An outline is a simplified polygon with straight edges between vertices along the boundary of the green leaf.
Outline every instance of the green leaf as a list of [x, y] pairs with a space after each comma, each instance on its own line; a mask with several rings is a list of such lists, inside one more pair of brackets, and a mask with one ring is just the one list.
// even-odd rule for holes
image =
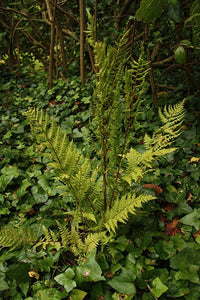
[[101, 299], [101, 296], [104, 295], [103, 287], [102, 286], [102, 282], [100, 282], [92, 284], [90, 291], [91, 298], [94, 299]]
[[5, 190], [7, 186], [12, 180], [14, 177], [13, 175], [5, 176], [7, 175], [4, 175], [0, 176], [0, 192], [6, 191]]
[[20, 285], [19, 286], [21, 290], [24, 295], [24, 296], [28, 296], [27, 295], [29, 288], [29, 282], [22, 282], [18, 284]]
[[76, 283], [73, 279], [75, 274], [73, 270], [70, 268], [68, 268], [64, 273], [60, 274], [53, 278], [60, 284], [63, 285], [66, 291], [69, 292], [75, 287], [76, 287]]
[[34, 298], [32, 299], [48, 300], [46, 299], [51, 300], [59, 300], [64, 298], [62, 297], [60, 292], [54, 288], [44, 288], [46, 289], [41, 289], [37, 291], [34, 295]]
[[15, 197], [16, 195], [16, 198], [20, 198], [28, 192], [27, 189], [31, 184], [27, 179], [24, 179], [22, 182], [21, 186], [17, 189], [16, 193]]
[[199, 270], [199, 266], [195, 265], [187, 265], [186, 268], [188, 269], [185, 269], [176, 273], [175, 275], [175, 279], [178, 280], [188, 280], [193, 283], [199, 284], [200, 283], [199, 278], [199, 273], [198, 275]]
[[200, 209], [194, 209], [193, 212], [180, 219], [180, 222], [186, 225], [188, 225], [192, 226], [197, 230], [199, 230], [200, 228]]
[[73, 289], [71, 293], [70, 294], [70, 299], [73, 300], [80, 300], [84, 299], [87, 294], [86, 292], [78, 289]]
[[42, 178], [38, 180], [38, 184], [42, 187], [45, 192], [50, 193], [51, 191], [51, 186], [50, 188], [49, 183], [47, 179], [43, 178]]
[[165, 260], [174, 255], [175, 253], [176, 255], [176, 248], [175, 248], [173, 243], [170, 241], [171, 242], [167, 242], [165, 241], [161, 240], [155, 245], [155, 249], [160, 258], [160, 259], [164, 259]]
[[36, 202], [37, 203], [42, 203], [46, 202], [48, 198], [48, 194], [39, 186], [33, 186], [31, 189], [31, 191]]
[[151, 291], [156, 297], [159, 297], [168, 290], [168, 287], [161, 282], [160, 278], [157, 277], [157, 278], [153, 280], [152, 284], [153, 288], [152, 287]]
[[4, 138], [5, 140], [10, 138], [12, 136], [12, 132], [10, 131], [9, 131], [3, 136], [3, 140]]
[[191, 286], [189, 294], [186, 296], [185, 297], [186, 300], [192, 300], [190, 299], [195, 300], [199, 300], [200, 290], [200, 286], [193, 285], [195, 286]]
[[[173, 278], [169, 283], [168, 288], [169, 288], [167, 296], [169, 297], [173, 297], [171, 298], [173, 299], [177, 297], [180, 297], [184, 296], [185, 298], [185, 295], [189, 293], [190, 290], [189, 289], [187, 286], [187, 282], [185, 281], [177, 281]], [[193, 299], [191, 298], [190, 298], [191, 300]]]
[[85, 261], [76, 268], [76, 281], [80, 283], [83, 282], [88, 281], [95, 282], [105, 280], [105, 279], [102, 275], [102, 271], [99, 265], [96, 261], [95, 258], [96, 254], [96, 250], [94, 250], [86, 257]]
[[140, 7], [137, 11], [136, 14], [137, 20], [139, 21], [143, 20], [144, 23], [152, 23], [156, 21], [160, 16], [163, 10], [164, 6], [164, 0], [142, 0]]
[[5, 276], [1, 277], [0, 278], [0, 291], [8, 290], [9, 288], [9, 287], [6, 281], [4, 280]]
[[186, 54], [185, 50], [183, 46], [178, 46], [175, 50], [174, 52], [176, 61], [180, 64], [184, 64], [186, 61]]
[[192, 244], [187, 247], [183, 249], [177, 254], [170, 258], [170, 267], [174, 269], [186, 270], [184, 269], [186, 269], [188, 265], [200, 265], [200, 253], [194, 250], [194, 245]]
[[26, 282], [30, 280], [29, 279], [28, 273], [30, 270], [30, 265], [27, 263], [21, 262], [17, 264], [15, 264], [10, 266], [8, 271], [6, 272], [6, 276], [11, 279], [15, 279], [17, 283], [18, 284], [22, 282]]
[[142, 297], [142, 300], [154, 300], [155, 299], [152, 295], [148, 293], [144, 293]]
[[174, 3], [171, 2], [170, 4], [168, 0], [168, 16], [177, 23], [180, 23], [181, 21], [181, 6], [179, 2], [180, 1], [174, 1]]
[[111, 280], [108, 283], [112, 288], [121, 293], [129, 295], [135, 295], [136, 291], [136, 289], [134, 283], [134, 282], [136, 278], [136, 270], [135, 272], [132, 270], [124, 268], [122, 268], [120, 275], [116, 276]]
[[7, 207], [3, 207], [5, 208], [0, 209], [0, 215], [5, 215], [10, 213], [9, 209]]

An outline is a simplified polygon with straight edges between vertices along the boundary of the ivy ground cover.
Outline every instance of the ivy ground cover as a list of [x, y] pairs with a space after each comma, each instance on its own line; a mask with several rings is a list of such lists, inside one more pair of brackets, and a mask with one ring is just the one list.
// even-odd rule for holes
[[[46, 248], [31, 248], [25, 249], [21, 243], [16, 250], [2, 248], [0, 254], [0, 298], [5, 299], [118, 299], [199, 299], [200, 291], [199, 271], [200, 263], [200, 201], [199, 197], [200, 191], [199, 183], [200, 145], [198, 100], [195, 96], [186, 100], [186, 116], [182, 134], [176, 141], [174, 145], [178, 150], [155, 164], [155, 172], [144, 176], [142, 186], [158, 198], [154, 201], [145, 205], [143, 211], [130, 218], [128, 225], [121, 225], [116, 238], [111, 241], [109, 250], [102, 247], [92, 252], [83, 260], [78, 262], [62, 249], [57, 248], [48, 244]], [[52, 230], [52, 235], [57, 236], [57, 229], [54, 219], [62, 218], [66, 214], [65, 222], [71, 222], [66, 213], [70, 199], [63, 193], [62, 187], [51, 170], [46, 167], [46, 161], [37, 154], [41, 149], [38, 145], [35, 150], [28, 123], [20, 112], [31, 106], [37, 106], [47, 109], [67, 132], [70, 138], [73, 138], [78, 147], [87, 146], [87, 123], [89, 119], [88, 105], [92, 92], [92, 87], [81, 88], [77, 78], [72, 79], [68, 86], [61, 81], [52, 89], [48, 90], [45, 80], [40, 76], [34, 79], [27, 76], [20, 80], [13, 76], [7, 79], [7, 83], [1, 82], [1, 110], [0, 131], [1, 139], [0, 150], [1, 154], [0, 189], [0, 198], [1, 230], [8, 223], [12, 224], [10, 231], [24, 223], [32, 229], [37, 239], [41, 238], [43, 234], [43, 226]], [[153, 109], [151, 100], [147, 93], [146, 101], [142, 108], [141, 121], [137, 128], [138, 150], [142, 147], [144, 132], [150, 133], [158, 126], [157, 109]], [[171, 100], [169, 95], [168, 100], [160, 99], [159, 103], [161, 107], [167, 102], [174, 105], [179, 99]]]

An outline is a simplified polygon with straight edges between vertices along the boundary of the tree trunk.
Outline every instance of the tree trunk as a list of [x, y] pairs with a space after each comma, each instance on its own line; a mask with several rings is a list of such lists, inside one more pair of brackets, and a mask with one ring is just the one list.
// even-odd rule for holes
[[83, 85], [85, 82], [85, 76], [84, 59], [84, 46], [85, 42], [84, 39], [85, 21], [85, 0], [79, 0], [80, 18], [80, 71], [81, 81]]
[[57, 28], [59, 39], [61, 52], [62, 60], [62, 64], [65, 71], [67, 74], [68, 69], [67, 71], [67, 64], [65, 55], [64, 44], [63, 34], [59, 18], [58, 14], [56, 14], [55, 20]]
[[45, 0], [46, 5], [48, 13], [49, 18], [51, 23], [51, 37], [50, 42], [49, 67], [49, 88], [52, 88], [53, 84], [53, 69], [54, 57], [54, 53], [55, 35], [55, 16], [57, 0], [54, 0], [54, 1], [53, 5], [51, 5], [49, 0]]

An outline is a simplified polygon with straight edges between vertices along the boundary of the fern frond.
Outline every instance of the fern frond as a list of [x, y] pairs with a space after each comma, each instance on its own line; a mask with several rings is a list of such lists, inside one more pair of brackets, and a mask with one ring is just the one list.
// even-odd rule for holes
[[89, 253], [98, 246], [98, 245], [102, 238], [106, 233], [107, 232], [101, 232], [99, 233], [94, 233], [88, 234], [88, 235], [85, 240], [84, 243], [84, 247], [83, 249], [85, 253]]
[[142, 207], [142, 203], [155, 199], [156, 198], [151, 195], [149, 195], [143, 194], [139, 196], [137, 198], [135, 194], [128, 193], [130, 194], [125, 195], [121, 198], [116, 200], [111, 210], [106, 211], [106, 221], [104, 225], [108, 231], [112, 231], [115, 232], [117, 227], [118, 227], [118, 222], [126, 223], [128, 219], [128, 215], [129, 213], [134, 214], [136, 213], [136, 208], [138, 208]]
[[150, 149], [142, 153], [139, 152], [132, 148], [129, 151], [126, 156], [128, 162], [128, 166], [124, 173], [124, 174], [122, 177], [122, 179], [126, 181], [127, 181], [130, 186], [133, 179], [136, 183], [137, 182], [142, 178], [145, 173], [147, 168], [151, 169], [151, 164], [155, 158], [153, 157], [153, 153], [152, 149]]
[[0, 234], [0, 247], [3, 248], [10, 248], [9, 251], [12, 251], [19, 248], [26, 247], [30, 246], [35, 243], [36, 239], [36, 236], [34, 231], [30, 228], [16, 227], [9, 225], [1, 229]]
[[50, 120], [46, 114], [45, 118], [44, 115], [43, 110], [30, 109], [30, 110], [24, 113], [29, 120], [33, 129], [32, 130], [36, 137], [38, 142], [44, 143], [51, 151], [49, 154], [50, 158], [54, 161], [54, 167], [58, 173], [65, 174], [70, 177], [73, 173], [77, 166], [80, 162], [81, 156], [78, 150], [74, 147], [73, 142], [69, 142], [67, 138], [65, 133], [62, 132], [60, 128], [53, 119]]
[[58, 251], [59, 251], [61, 247], [61, 243], [59, 242], [57, 237], [54, 232], [50, 229], [48, 230], [44, 225], [42, 226], [43, 232], [44, 237], [43, 237], [36, 243], [34, 247], [36, 248], [41, 247], [44, 249], [47, 249], [47, 247], [51, 247], [51, 249], [55, 249], [54, 248]]
[[181, 133], [182, 132], [181, 127], [185, 113], [184, 106], [184, 101], [185, 103], [184, 99], [182, 102], [173, 106], [169, 106], [168, 109], [165, 105], [163, 112], [159, 108], [159, 115], [164, 125], [159, 128], [153, 135], [152, 138], [150, 137], [146, 134], [144, 138], [144, 144], [146, 149], [148, 149], [152, 148], [155, 156], [164, 155], [168, 153], [164, 151], [162, 153], [160, 150], [165, 148], [171, 144]]
[[81, 238], [80, 233], [76, 230], [74, 226], [72, 226], [71, 229], [71, 242], [70, 249], [75, 256], [80, 256], [81, 252], [82, 254], [82, 249], [84, 249], [84, 244]]
[[87, 31], [85, 31], [87, 34], [87, 40], [89, 44], [93, 47], [95, 47], [95, 19], [91, 14], [89, 10], [90, 9], [86, 9], [88, 20], [89, 22], [87, 24]]
[[159, 115], [164, 125], [159, 128], [151, 137], [145, 134], [144, 141], [144, 145], [147, 151], [140, 153], [134, 149], [130, 149], [126, 156], [128, 162], [128, 166], [122, 178], [126, 181], [131, 185], [132, 179], [136, 182], [142, 178], [145, 173], [147, 169], [151, 169], [151, 165], [153, 161], [160, 158], [165, 155], [170, 153], [176, 150], [176, 148], [168, 148], [169, 145], [180, 135], [181, 131], [181, 124], [182, 124], [185, 112], [184, 109], [184, 100], [182, 102], [174, 106], [164, 107], [163, 113], [159, 108]]
[[173, 106], [169, 105], [164, 107], [164, 109], [163, 113], [159, 107], [159, 115], [162, 122], [167, 125], [166, 128], [171, 127], [175, 124], [179, 124], [176, 126], [181, 126], [179, 125], [183, 122], [184, 114], [185, 116], [184, 104], [185, 100], [181, 101], [183, 102], [177, 104]]
[[95, 184], [91, 182], [91, 178], [93, 178], [91, 170], [90, 161], [82, 156], [76, 148], [73, 143], [73, 141], [69, 141], [66, 135], [54, 121], [49, 119], [46, 114], [45, 118], [42, 110], [40, 111], [32, 109], [25, 113], [31, 124], [34, 132], [37, 138], [38, 142], [46, 146], [50, 151], [49, 153], [46, 153], [49, 157], [51, 161], [49, 164], [54, 168], [59, 180], [63, 181], [68, 187], [75, 201], [80, 203], [84, 198], [85, 195], [90, 187], [90, 183]]
[[77, 211], [79, 212], [74, 211], [70, 211], [70, 212], [65, 213], [72, 216], [73, 216], [75, 220], [76, 225], [77, 224], [81, 222], [81, 220], [86, 219], [94, 222], [95, 223], [97, 222], [96, 219], [95, 215], [93, 213], [89, 212], [83, 212]]

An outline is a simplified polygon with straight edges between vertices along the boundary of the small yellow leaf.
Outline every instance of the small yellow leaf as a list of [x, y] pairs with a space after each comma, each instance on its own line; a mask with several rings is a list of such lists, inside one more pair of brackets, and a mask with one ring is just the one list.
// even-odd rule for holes
[[186, 126], [181, 126], [181, 129], [186, 130], [189, 128]]
[[200, 161], [200, 158], [196, 157], [192, 157], [189, 162], [191, 163], [198, 162]]
[[37, 273], [33, 270], [32, 269], [29, 273], [28, 271], [29, 277], [34, 278], [37, 280], [39, 279], [39, 274]]
[[164, 91], [159, 92], [155, 93], [158, 95], [156, 96], [163, 96], [161, 95], [167, 96], [168, 94], [168, 92]]

